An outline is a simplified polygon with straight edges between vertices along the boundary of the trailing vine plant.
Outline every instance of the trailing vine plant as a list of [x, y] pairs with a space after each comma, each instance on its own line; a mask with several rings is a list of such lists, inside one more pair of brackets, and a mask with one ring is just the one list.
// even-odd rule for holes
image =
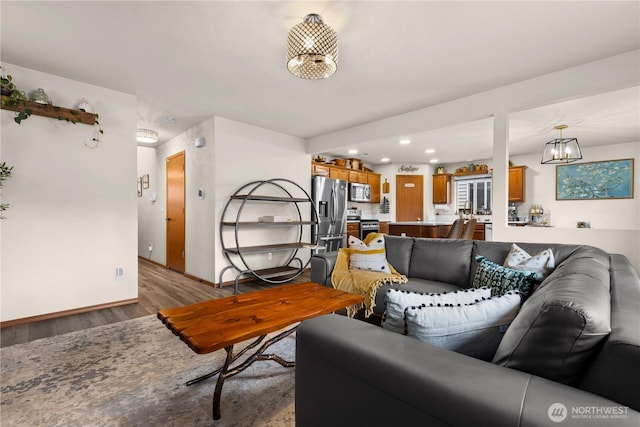
[[18, 109], [15, 113], [14, 121], [18, 124], [21, 124], [21, 121], [25, 120], [31, 116], [32, 111], [29, 107], [29, 103], [26, 94], [22, 91], [18, 90], [11, 75], [5, 75], [3, 69], [0, 78], [0, 82], [2, 98], [1, 99], [1, 104], [17, 108]]
[[[2, 186], [2, 182], [10, 177], [13, 169], [13, 166], [8, 166], [7, 167], [6, 162], [2, 162], [1, 164], [0, 162], [0, 189]], [[3, 212], [8, 209], [9, 205], [10, 204], [6, 204], [0, 203], [0, 219], [4, 219]]]

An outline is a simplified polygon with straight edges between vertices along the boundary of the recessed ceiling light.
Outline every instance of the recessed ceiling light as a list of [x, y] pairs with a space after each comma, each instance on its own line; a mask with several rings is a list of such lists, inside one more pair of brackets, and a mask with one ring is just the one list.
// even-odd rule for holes
[[436, 150], [431, 148], [430, 149], [426, 149], [425, 152], [425, 153], [430, 154], [435, 153]]
[[436, 159], [432, 159], [428, 161], [431, 163], [436, 163], [440, 160]]
[[358, 150], [356, 149], [350, 149], [349, 151], [348, 149], [348, 154], [357, 154], [358, 152]]
[[390, 161], [390, 159], [386, 157], [382, 158], [381, 159], [382, 162], [386, 162]]
[[404, 139], [399, 141], [399, 144], [404, 145], [410, 144], [411, 141], [408, 139]]

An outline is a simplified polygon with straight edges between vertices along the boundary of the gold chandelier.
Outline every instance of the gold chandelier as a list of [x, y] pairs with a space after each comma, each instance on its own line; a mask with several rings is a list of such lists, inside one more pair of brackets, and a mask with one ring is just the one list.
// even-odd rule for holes
[[336, 71], [338, 60], [338, 40], [337, 33], [330, 27], [323, 23], [322, 18], [317, 14], [308, 14], [302, 23], [298, 24], [291, 28], [288, 35], [287, 66], [290, 72], [297, 77], [311, 79], [320, 79], [329, 77]]
[[577, 138], [562, 138], [562, 131], [569, 127], [566, 125], [558, 125], [553, 128], [559, 131], [560, 137], [546, 143], [541, 162], [541, 164], [551, 164], [570, 163], [582, 159], [582, 156], [579, 144]]

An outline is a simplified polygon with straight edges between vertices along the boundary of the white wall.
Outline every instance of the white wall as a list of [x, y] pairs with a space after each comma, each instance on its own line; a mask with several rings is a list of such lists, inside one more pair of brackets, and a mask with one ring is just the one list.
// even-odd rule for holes
[[[541, 204], [545, 210], [550, 211], [553, 228], [507, 227], [503, 224], [494, 224], [494, 240], [511, 241], [546, 242], [589, 244], [603, 249], [611, 253], [621, 253], [628, 257], [637, 272], [640, 272], [640, 195], [637, 190], [640, 186], [640, 142], [633, 142], [622, 144], [583, 148], [583, 162], [635, 158], [634, 184], [635, 192], [633, 199], [590, 200], [555, 200], [555, 182], [556, 166], [540, 165], [540, 155], [512, 156], [514, 164], [528, 166], [526, 173], [526, 202], [519, 205], [519, 212], [525, 216], [532, 203]], [[592, 229], [577, 229], [576, 221], [590, 221]]]
[[[13, 112], [1, 110], [1, 140], [2, 160], [15, 167], [13, 176], [4, 183], [2, 200], [12, 205], [6, 213], [7, 219], [0, 221], [0, 267], [1, 317], [4, 321], [137, 298], [137, 264], [136, 251], [137, 217], [135, 184], [136, 156], [135, 142], [136, 116], [136, 98], [130, 95], [5, 63], [7, 73], [12, 74], [18, 87], [27, 91], [42, 87], [56, 105], [75, 109], [82, 96], [90, 100], [104, 130], [100, 147], [93, 149], [86, 148], [83, 142], [94, 138], [97, 127], [70, 123], [34, 115], [20, 125], [13, 123]], [[115, 281], [115, 269], [118, 265], [125, 268], [125, 280]]]
[[[213, 117], [155, 149], [139, 148], [138, 175], [150, 173], [150, 188], [143, 190], [143, 196], [138, 199], [140, 218], [139, 254], [162, 264], [166, 263], [166, 234], [164, 216], [166, 206], [165, 161], [166, 157], [182, 150], [186, 150], [186, 273], [213, 283], [219, 283], [219, 273], [228, 263], [223, 254], [218, 230], [223, 208], [229, 196], [241, 186], [252, 181], [276, 178], [284, 178], [297, 182], [305, 191], [310, 192], [310, 155], [306, 154], [304, 140], [299, 138], [219, 117]], [[286, 229], [280, 229], [277, 236], [269, 236], [269, 232], [264, 230], [248, 234], [246, 244], [259, 244], [264, 237], [285, 239], [291, 237]], [[263, 207], [247, 207], [244, 213], [255, 216], [275, 214], [271, 206], [267, 212]], [[194, 148], [193, 138], [204, 135], [207, 144], [201, 148]], [[256, 260], [255, 268], [269, 264], [265, 258]], [[197, 188], [205, 188], [204, 201], [197, 197]], [[222, 279], [228, 282], [236, 276], [229, 271]], [[149, 199], [150, 192], [157, 193], [157, 200], [153, 205]], [[149, 254], [148, 247], [153, 244], [153, 251]], [[309, 254], [304, 254], [304, 263], [308, 260]], [[277, 262], [277, 252], [272, 260]], [[310, 209], [303, 213], [310, 216]]]

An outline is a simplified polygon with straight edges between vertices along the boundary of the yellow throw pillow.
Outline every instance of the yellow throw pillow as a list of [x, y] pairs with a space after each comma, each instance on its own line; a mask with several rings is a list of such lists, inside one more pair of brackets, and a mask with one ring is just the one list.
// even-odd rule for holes
[[391, 273], [388, 262], [386, 258], [386, 254], [384, 234], [380, 233], [369, 233], [363, 241], [353, 236], [349, 236], [348, 242], [350, 251], [349, 269], [355, 269], [384, 272], [389, 274]]

